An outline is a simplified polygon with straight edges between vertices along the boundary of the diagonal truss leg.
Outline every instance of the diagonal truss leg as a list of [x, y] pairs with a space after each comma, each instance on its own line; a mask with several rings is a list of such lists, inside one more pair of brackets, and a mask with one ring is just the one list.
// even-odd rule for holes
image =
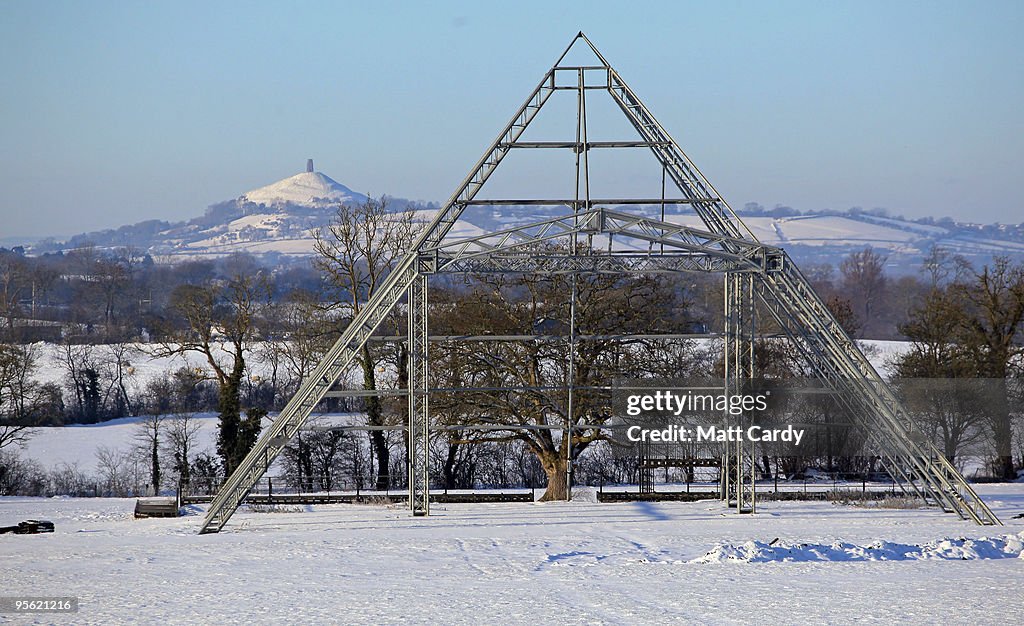
[[772, 252], [765, 272], [757, 276], [754, 285], [760, 299], [775, 319], [796, 344], [825, 383], [841, 393], [839, 397], [848, 404], [852, 414], [868, 435], [870, 441], [886, 462], [887, 467], [925, 497], [946, 510], [982, 525], [1002, 524], [946, 458], [926, 439], [912, 436], [911, 419], [890, 387], [885, 383], [835, 319], [784, 251]]
[[509, 146], [520, 137], [555, 90], [554, 67], [546, 74], [436, 216], [420, 235], [407, 256], [391, 273], [320, 362], [313, 374], [303, 382], [297, 392], [268, 429], [264, 431], [248, 455], [227, 479], [208, 509], [200, 529], [200, 534], [219, 532], [254, 486], [309, 417], [317, 405], [349, 366], [362, 346], [402, 297], [418, 273], [418, 251], [438, 245], [458, 219], [465, 207], [475, 196], [507, 154]]

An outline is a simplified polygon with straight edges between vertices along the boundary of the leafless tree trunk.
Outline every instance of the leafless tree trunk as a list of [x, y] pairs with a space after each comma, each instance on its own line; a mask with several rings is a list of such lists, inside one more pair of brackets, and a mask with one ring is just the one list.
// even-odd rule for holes
[[[448, 296], [446, 305], [435, 307], [432, 325], [441, 334], [525, 334], [552, 335], [551, 339], [532, 342], [460, 342], [433, 348], [437, 375], [453, 378], [433, 383], [440, 387], [516, 388], [523, 391], [437, 394], [431, 405], [452, 413], [452, 421], [493, 426], [526, 426], [530, 428], [487, 431], [471, 438], [476, 441], [521, 442], [539, 461], [549, 481], [541, 500], [559, 500], [567, 498], [569, 460], [575, 461], [593, 442], [606, 438], [599, 429], [585, 426], [602, 424], [611, 417], [608, 393], [595, 390], [617, 376], [638, 377], [652, 375], [651, 365], [659, 360], [664, 345], [655, 349], [640, 340], [628, 345], [621, 341], [598, 338], [640, 331], [649, 332], [665, 331], [680, 321], [673, 316], [686, 307], [671, 300], [680, 293], [657, 278], [628, 278], [586, 275], [578, 277], [576, 332], [592, 338], [578, 342], [570, 381], [568, 330], [570, 325], [569, 278], [562, 276], [528, 277], [508, 281], [481, 279], [478, 289], [462, 297]], [[669, 358], [661, 364], [678, 374], [680, 364]], [[575, 389], [571, 412], [568, 401], [569, 382]]]
[[269, 300], [269, 281], [262, 271], [245, 264], [237, 258], [228, 280], [195, 285], [182, 285], [172, 295], [172, 306], [185, 323], [185, 331], [168, 330], [167, 336], [172, 337], [153, 352], [158, 356], [167, 356], [194, 353], [202, 355], [208, 364], [210, 376], [218, 383], [220, 423], [217, 451], [223, 462], [226, 475], [232, 473], [251, 448], [260, 430], [259, 417], [249, 416], [243, 421], [241, 417], [241, 387], [246, 369], [246, 357], [257, 335], [258, 321]]
[[166, 425], [166, 434], [165, 441], [171, 456], [174, 462], [173, 469], [178, 475], [181, 485], [187, 488], [191, 481], [191, 464], [197, 441], [198, 432], [200, 428], [200, 424], [190, 412], [180, 412], [169, 419]]
[[166, 416], [157, 412], [155, 412], [142, 418], [136, 425], [136, 431], [134, 436], [140, 456], [148, 461], [150, 471], [149, 475], [154, 494], [159, 494], [162, 479], [159, 454]]
[[34, 349], [30, 346], [17, 346], [0, 344], [0, 449], [10, 445], [22, 445], [31, 437], [36, 417], [35, 408], [38, 400], [36, 390], [37, 385], [31, 380], [35, 367]]
[[[370, 199], [360, 205], [341, 205], [328, 225], [314, 232], [315, 267], [324, 273], [335, 293], [334, 298], [335, 306], [349, 310], [353, 317], [359, 314], [363, 305], [373, 294], [398, 261], [408, 254], [414, 233], [413, 212], [394, 213], [388, 210], [386, 197], [379, 200]], [[390, 485], [390, 450], [386, 435], [382, 430], [368, 431], [377, 465], [377, 489], [386, 490]], [[363, 376], [363, 389], [372, 390], [377, 389], [376, 370], [382, 356], [366, 345], [360, 352], [358, 357]], [[370, 396], [365, 402], [368, 424], [372, 426], [384, 426], [385, 422], [379, 398]]]

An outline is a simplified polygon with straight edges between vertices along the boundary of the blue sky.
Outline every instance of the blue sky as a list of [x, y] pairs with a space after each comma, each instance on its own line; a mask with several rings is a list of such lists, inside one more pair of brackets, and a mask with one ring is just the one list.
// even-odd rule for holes
[[1024, 45], [1024, 2], [652, 2], [357, 2], [124, 3], [0, 1], [0, 218], [0, 235], [64, 235], [148, 219], [182, 219], [201, 214], [206, 206], [300, 171], [311, 156], [319, 169], [359, 192], [444, 201], [575, 33], [582, 28], [734, 207], [751, 201], [806, 209], [880, 207], [908, 216], [935, 215], [987, 222], [1024, 220], [1019, 184], [1024, 142]]

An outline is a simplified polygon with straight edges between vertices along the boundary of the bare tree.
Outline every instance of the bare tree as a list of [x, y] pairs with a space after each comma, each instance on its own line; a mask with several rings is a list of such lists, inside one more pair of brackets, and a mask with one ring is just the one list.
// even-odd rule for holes
[[[451, 387], [492, 389], [505, 388], [510, 391], [463, 393], [460, 400], [439, 392], [436, 404], [446, 410], [445, 402], [461, 403], [460, 422], [499, 428], [503, 425], [527, 427], [485, 431], [473, 437], [473, 441], [521, 442], [539, 461], [549, 481], [541, 500], [558, 500], [566, 498], [568, 463], [578, 458], [592, 443], [606, 438], [598, 427], [611, 418], [610, 397], [599, 389], [615, 376], [639, 378], [662, 373], [650, 372], [651, 354], [659, 349], [645, 341], [624, 342], [611, 337], [640, 331], [664, 332], [679, 321], [671, 315], [677, 290], [667, 288], [663, 279], [652, 277], [625, 278], [600, 275], [578, 276], [576, 312], [576, 331], [590, 337], [576, 344], [572, 368], [566, 336], [570, 326], [569, 276], [527, 277], [510, 280], [482, 279], [483, 287], [449, 305], [435, 309], [441, 319], [432, 323], [438, 332], [554, 335], [551, 340], [507, 342], [460, 342], [433, 349], [440, 366], [433, 369], [458, 378]], [[569, 385], [574, 389], [573, 402], [569, 403]]]
[[96, 301], [102, 304], [102, 321], [104, 329], [104, 336], [109, 339], [114, 336], [119, 302], [124, 296], [130, 281], [130, 269], [128, 263], [122, 259], [110, 256], [99, 256], [93, 264], [90, 283], [96, 291], [97, 296]]
[[62, 345], [57, 359], [59, 364], [64, 370], [66, 386], [71, 389], [73, 401], [71, 411], [73, 419], [86, 423], [94, 423], [99, 421], [103, 405], [103, 394], [101, 381], [100, 362], [95, 353], [97, 348], [90, 344], [77, 344], [68, 339]]
[[0, 314], [6, 322], [6, 338], [11, 341], [15, 340], [15, 333], [14, 320], [21, 315], [19, 303], [22, 297], [26, 284], [26, 269], [24, 259], [18, 255], [5, 251], [0, 254]]
[[154, 351], [158, 357], [194, 353], [204, 356], [212, 377], [218, 383], [220, 423], [218, 438], [218, 453], [223, 462], [225, 473], [230, 474], [250, 450], [261, 427], [260, 418], [250, 414], [242, 421], [241, 388], [246, 369], [246, 358], [258, 333], [257, 323], [269, 297], [269, 284], [263, 272], [239, 263], [224, 281], [208, 281], [200, 285], [183, 285], [172, 293], [172, 307], [184, 323], [184, 328], [170, 329], [167, 335], [171, 338]]
[[183, 411], [171, 416], [166, 425], [166, 446], [173, 460], [172, 470], [177, 474], [179, 482], [187, 487], [191, 481], [191, 466], [199, 432], [201, 425], [191, 412]]
[[0, 448], [0, 496], [11, 496], [15, 495], [36, 496], [45, 495], [47, 483], [47, 474], [38, 462], [21, 456], [13, 449], [4, 450]]
[[1024, 333], [1024, 265], [999, 257], [979, 272], [961, 262], [959, 276], [950, 287], [951, 294], [958, 304], [956, 308], [956, 338], [975, 369], [974, 376], [993, 379], [998, 382], [998, 388], [993, 391], [997, 399], [990, 407], [989, 423], [995, 447], [994, 470], [997, 476], [1008, 480], [1016, 477], [1012, 454], [1013, 425], [1012, 421], [1011, 398], [1007, 382], [1024, 351], [1020, 341]]
[[137, 459], [129, 452], [104, 446], [99, 446], [96, 451], [97, 466], [103, 486], [105, 494], [115, 497], [125, 497], [137, 494], [139, 480]]
[[282, 394], [288, 396], [296, 390], [303, 379], [311, 374], [336, 336], [336, 330], [329, 314], [313, 294], [303, 291], [295, 291], [287, 296], [284, 301], [272, 305], [276, 333], [270, 336], [266, 335], [260, 349], [262, 359], [272, 365], [272, 383], [274, 387], [282, 389]]
[[853, 253], [841, 262], [842, 287], [854, 305], [860, 309], [858, 313], [862, 326], [861, 330], [867, 332], [877, 325], [876, 317], [879, 313], [883, 303], [887, 285], [887, 280], [884, 273], [885, 258], [869, 246], [860, 251]]
[[159, 493], [162, 482], [160, 455], [168, 414], [175, 404], [173, 392], [173, 385], [168, 379], [158, 378], [147, 383], [145, 397], [145, 415], [137, 422], [134, 437], [137, 443], [137, 449], [141, 456], [147, 460], [150, 470], [150, 483], [155, 494]]
[[34, 380], [36, 368], [36, 350], [32, 345], [22, 346], [6, 345], [0, 344], [0, 449], [13, 444], [23, 445], [33, 433], [33, 428], [46, 418], [45, 414], [59, 409], [59, 396], [54, 386], [41, 384]]
[[110, 366], [110, 383], [113, 389], [116, 406], [114, 410], [116, 415], [135, 415], [135, 410], [128, 388], [129, 383], [135, 377], [135, 369], [131, 362], [135, 355], [140, 353], [139, 349], [132, 344], [121, 342], [106, 345], [107, 361]]
[[[386, 197], [378, 200], [370, 199], [359, 205], [340, 205], [329, 225], [314, 231], [314, 266], [323, 272], [334, 291], [334, 306], [343, 308], [355, 317], [398, 261], [408, 254], [414, 233], [413, 212], [394, 213], [389, 210]], [[385, 433], [379, 430], [371, 430], [369, 436], [377, 464], [377, 489], [386, 490], [390, 483], [390, 451]], [[377, 368], [382, 355], [365, 344], [358, 357], [363, 376], [363, 388], [369, 390], [377, 389]], [[368, 423], [372, 426], [383, 426], [385, 421], [379, 398], [371, 396], [365, 402]]]
[[153, 412], [144, 416], [136, 423], [134, 437], [137, 443], [137, 447], [141, 457], [146, 459], [150, 472], [149, 476], [154, 495], [158, 495], [161, 485], [161, 471], [159, 454], [161, 446], [161, 438], [167, 416], [157, 412]]
[[909, 351], [893, 361], [892, 366], [898, 378], [965, 379], [988, 379], [984, 380], [952, 380], [943, 384], [902, 383], [909, 391], [909, 399], [948, 457], [953, 458], [966, 446], [979, 440], [981, 424], [987, 423], [995, 451], [994, 474], [1004, 478], [1014, 478], [1012, 397], [1006, 381], [1019, 371], [1018, 361], [1024, 351], [1020, 346], [1024, 320], [1024, 265], [1011, 263], [1003, 257], [978, 272], [962, 258], [953, 258], [936, 249], [925, 259], [924, 270], [929, 279], [929, 291], [909, 310], [907, 322], [898, 327], [913, 343]]

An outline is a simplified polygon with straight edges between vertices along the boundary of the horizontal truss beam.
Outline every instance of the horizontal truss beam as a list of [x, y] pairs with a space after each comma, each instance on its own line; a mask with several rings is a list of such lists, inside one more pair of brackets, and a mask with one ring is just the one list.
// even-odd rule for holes
[[560, 206], [587, 205], [591, 206], [606, 205], [612, 206], [625, 205], [686, 205], [698, 203], [715, 202], [716, 198], [619, 198], [617, 199], [592, 199], [588, 200], [564, 199], [487, 199], [475, 200], [463, 203], [466, 206], [496, 206], [500, 205], [523, 206]]
[[[507, 342], [520, 341], [542, 341], [565, 342], [570, 339], [568, 335], [515, 334], [517, 335], [430, 335], [429, 342], [445, 342], [464, 341], [468, 342], [489, 341]], [[575, 335], [574, 339], [578, 341], [651, 340], [673, 340], [712, 339], [721, 338], [721, 333], [665, 333], [663, 334], [627, 334], [605, 335]], [[408, 340], [405, 336], [380, 336], [371, 338], [370, 342], [383, 342], [400, 343]], [[779, 338], [787, 336], [779, 334], [761, 334], [758, 338]]]
[[526, 142], [521, 141], [513, 143], [501, 144], [503, 148], [567, 149], [574, 149], [578, 151], [594, 148], [647, 148], [667, 145], [663, 142], [637, 141], [590, 141], [586, 142], [566, 141], [544, 141]]
[[[479, 424], [475, 425], [451, 425], [431, 426], [430, 431], [446, 432], [474, 430], [481, 431], [496, 431], [529, 430], [538, 431], [565, 430], [565, 424], [554, 425], [532, 424]], [[324, 426], [312, 426], [301, 429], [309, 432], [366, 431], [391, 431], [400, 432], [408, 430], [408, 424], [395, 424], [393, 425], [374, 426], [354, 425]], [[609, 429], [614, 427], [606, 425], [588, 424], [570, 425], [570, 430], [592, 430]]]
[[[433, 387], [425, 390], [430, 393], [469, 393], [547, 391], [567, 391], [569, 386], [559, 385], [551, 385], [549, 386], [519, 386], [497, 387], [457, 387], [445, 388]], [[327, 392], [324, 397], [363, 397], [386, 396], [407, 396], [409, 391], [401, 389], [373, 390], [348, 390], [342, 389]], [[610, 386], [573, 386], [573, 390], [610, 391], [615, 389]]]
[[705, 272], [757, 272], [747, 261], [732, 260], [695, 253], [653, 255], [639, 253], [635, 254], [582, 256], [565, 255], [498, 255], [449, 260], [433, 271], [437, 273], [461, 273], [480, 274], [489, 273], [582, 274], [642, 273]]
[[[764, 271], [767, 256], [780, 252], [777, 248], [696, 228], [603, 208], [597, 208], [517, 226], [497, 232], [445, 242], [435, 247], [420, 248], [418, 269], [421, 273], [458, 272], [528, 272], [551, 273], [596, 272], [660, 272], [683, 271], [723, 272]], [[585, 255], [565, 254], [554, 245], [579, 234], [618, 236], [643, 241], [649, 248], [646, 254], [627, 251], [589, 249]], [[670, 250], [654, 251], [654, 245]]]

